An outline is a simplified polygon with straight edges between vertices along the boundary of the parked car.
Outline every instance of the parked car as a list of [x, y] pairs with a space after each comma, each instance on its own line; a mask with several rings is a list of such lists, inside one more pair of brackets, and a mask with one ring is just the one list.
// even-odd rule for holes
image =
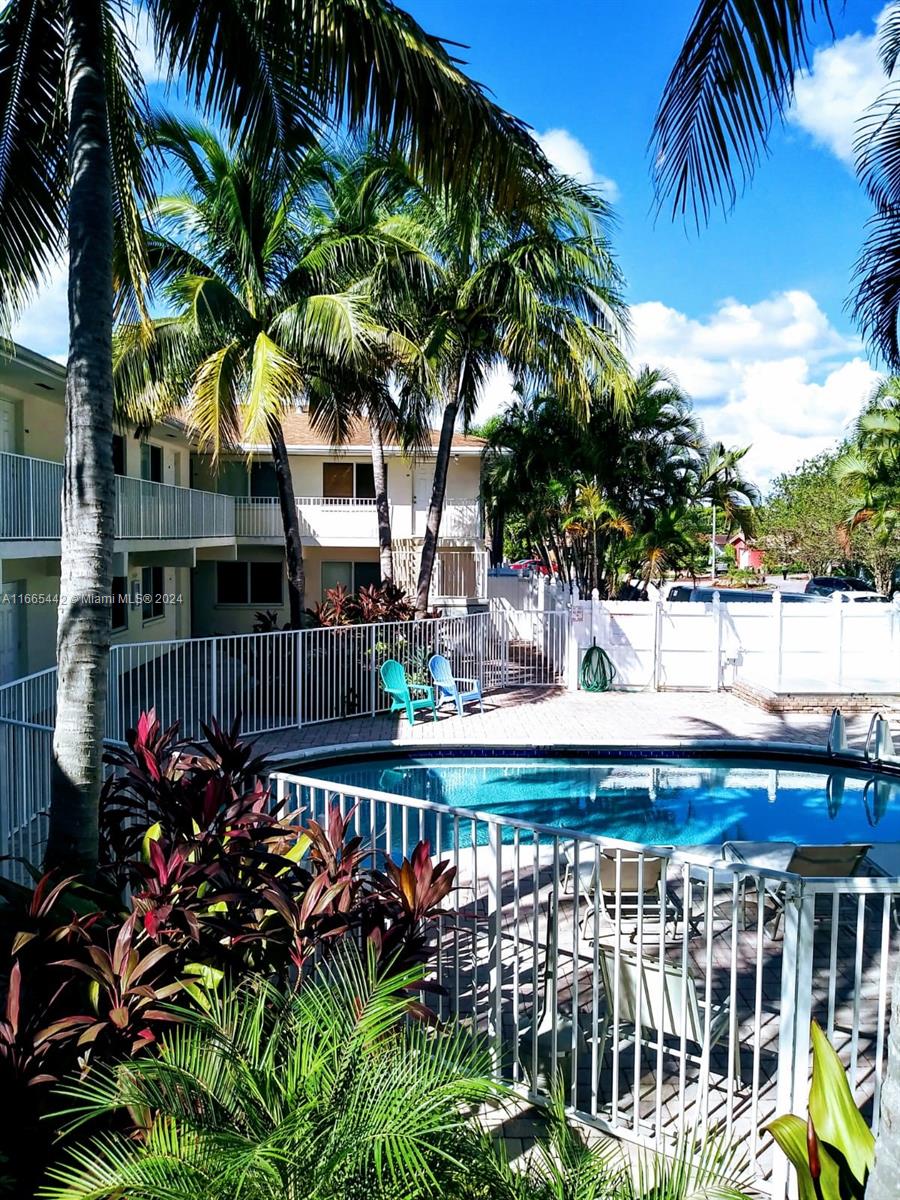
[[[510, 569], [523, 572], [529, 570], [542, 575], [549, 576], [551, 572], [542, 560], [534, 558], [529, 558], [510, 563]], [[552, 574], [558, 573], [558, 569], [554, 565]]]
[[814, 577], [809, 580], [804, 591], [808, 594], [830, 599], [838, 594], [844, 602], [857, 603], [889, 603], [889, 597], [877, 592], [873, 586], [858, 577], [849, 577], [831, 576], [829, 577]]
[[865, 581], [856, 577], [825, 576], [809, 578], [805, 588], [805, 593], [823, 596], [829, 596], [836, 592], [847, 593], [875, 593], [876, 589]]
[[[714, 596], [718, 595], [721, 603], [772, 603], [774, 591], [704, 587], [693, 587], [689, 585], [676, 585], [669, 590], [665, 599], [672, 601], [687, 601], [701, 603], [709, 603], [713, 601]], [[782, 603], [821, 603], [823, 598], [814, 594], [794, 592], [781, 592]]]

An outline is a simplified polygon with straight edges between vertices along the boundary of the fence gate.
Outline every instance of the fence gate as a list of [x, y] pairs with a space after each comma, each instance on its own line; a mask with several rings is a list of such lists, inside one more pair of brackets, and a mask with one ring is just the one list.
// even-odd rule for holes
[[487, 687], [561, 686], [565, 681], [569, 612], [525, 612], [495, 608], [490, 614], [491, 624], [488, 653], [486, 657], [484, 682]]

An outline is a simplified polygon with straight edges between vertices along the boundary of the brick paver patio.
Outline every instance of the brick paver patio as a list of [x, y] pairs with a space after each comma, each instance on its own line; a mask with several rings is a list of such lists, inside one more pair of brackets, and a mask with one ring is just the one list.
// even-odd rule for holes
[[[669, 745], [700, 740], [741, 739], [823, 743], [827, 738], [828, 716], [805, 714], [769, 714], [726, 693], [684, 692], [594, 694], [545, 688], [522, 688], [490, 693], [485, 699], [483, 714], [471, 706], [462, 720], [446, 707], [437, 721], [420, 715], [412, 727], [397, 715], [356, 716], [261, 736], [257, 748], [287, 760], [291, 755], [344, 744], [379, 742], [410, 744], [534, 745], [539, 746], [581, 745], [608, 746]], [[861, 744], [869, 721], [865, 715], [849, 721], [850, 743]]]

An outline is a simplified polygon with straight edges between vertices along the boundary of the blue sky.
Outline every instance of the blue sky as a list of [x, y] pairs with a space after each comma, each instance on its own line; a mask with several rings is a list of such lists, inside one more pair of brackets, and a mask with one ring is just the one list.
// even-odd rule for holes
[[[868, 208], [852, 170], [853, 124], [883, 84], [876, 56], [875, 25], [882, 4], [850, 0], [836, 19], [835, 42], [823, 26], [811, 73], [800, 81], [796, 105], [750, 189], [727, 220], [720, 215], [700, 234], [653, 212], [646, 147], [656, 104], [693, 12], [693, 0], [568, 0], [560, 6], [541, 0], [408, 0], [408, 7], [429, 31], [463, 43], [470, 73], [491, 89], [499, 103], [531, 124], [558, 166], [605, 185], [619, 219], [614, 238], [633, 309], [633, 359], [671, 368], [694, 398], [710, 436], [754, 446], [749, 461], [761, 482], [834, 441], [853, 417], [875, 376], [843, 307]], [[19, 341], [57, 357], [65, 354], [65, 288], [62, 271], [16, 331]], [[483, 400], [482, 415], [498, 407], [509, 392], [506, 380], [496, 379]], [[155, 66], [146, 44], [140, 47], [148, 78]]]

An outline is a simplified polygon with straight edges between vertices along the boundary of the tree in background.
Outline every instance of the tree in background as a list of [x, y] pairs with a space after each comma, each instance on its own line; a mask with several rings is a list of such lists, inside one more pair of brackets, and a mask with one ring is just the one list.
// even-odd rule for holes
[[417, 587], [416, 612], [426, 613], [441, 524], [453, 434], [459, 419], [467, 427], [473, 416], [483, 383], [492, 369], [504, 364], [517, 379], [552, 388], [564, 406], [585, 417], [597, 396], [596, 381], [600, 381], [603, 400], [621, 414], [629, 405], [630, 384], [621, 346], [626, 323], [621, 277], [607, 236], [608, 208], [594, 192], [559, 174], [538, 174], [524, 161], [518, 203], [502, 211], [475, 193], [463, 199], [422, 192], [408, 214], [416, 244], [428, 245], [441, 270], [434, 287], [426, 293], [417, 318], [421, 343], [439, 381], [437, 391], [406, 390], [406, 403], [441, 411], [442, 417]]
[[482, 471], [482, 500], [495, 533], [495, 548], [504, 529], [510, 553], [522, 558], [533, 554], [558, 565], [562, 577], [585, 591], [595, 587], [606, 595], [615, 595], [628, 575], [657, 582], [666, 572], [701, 570], [700, 560], [708, 556], [708, 504], [713, 495], [732, 520], [749, 527], [755, 490], [739, 470], [743, 452], [707, 446], [689, 398], [667, 372], [644, 367], [632, 383], [632, 403], [627, 414], [617, 414], [602, 398], [602, 387], [587, 419], [579, 419], [552, 393], [516, 402], [489, 430]]

